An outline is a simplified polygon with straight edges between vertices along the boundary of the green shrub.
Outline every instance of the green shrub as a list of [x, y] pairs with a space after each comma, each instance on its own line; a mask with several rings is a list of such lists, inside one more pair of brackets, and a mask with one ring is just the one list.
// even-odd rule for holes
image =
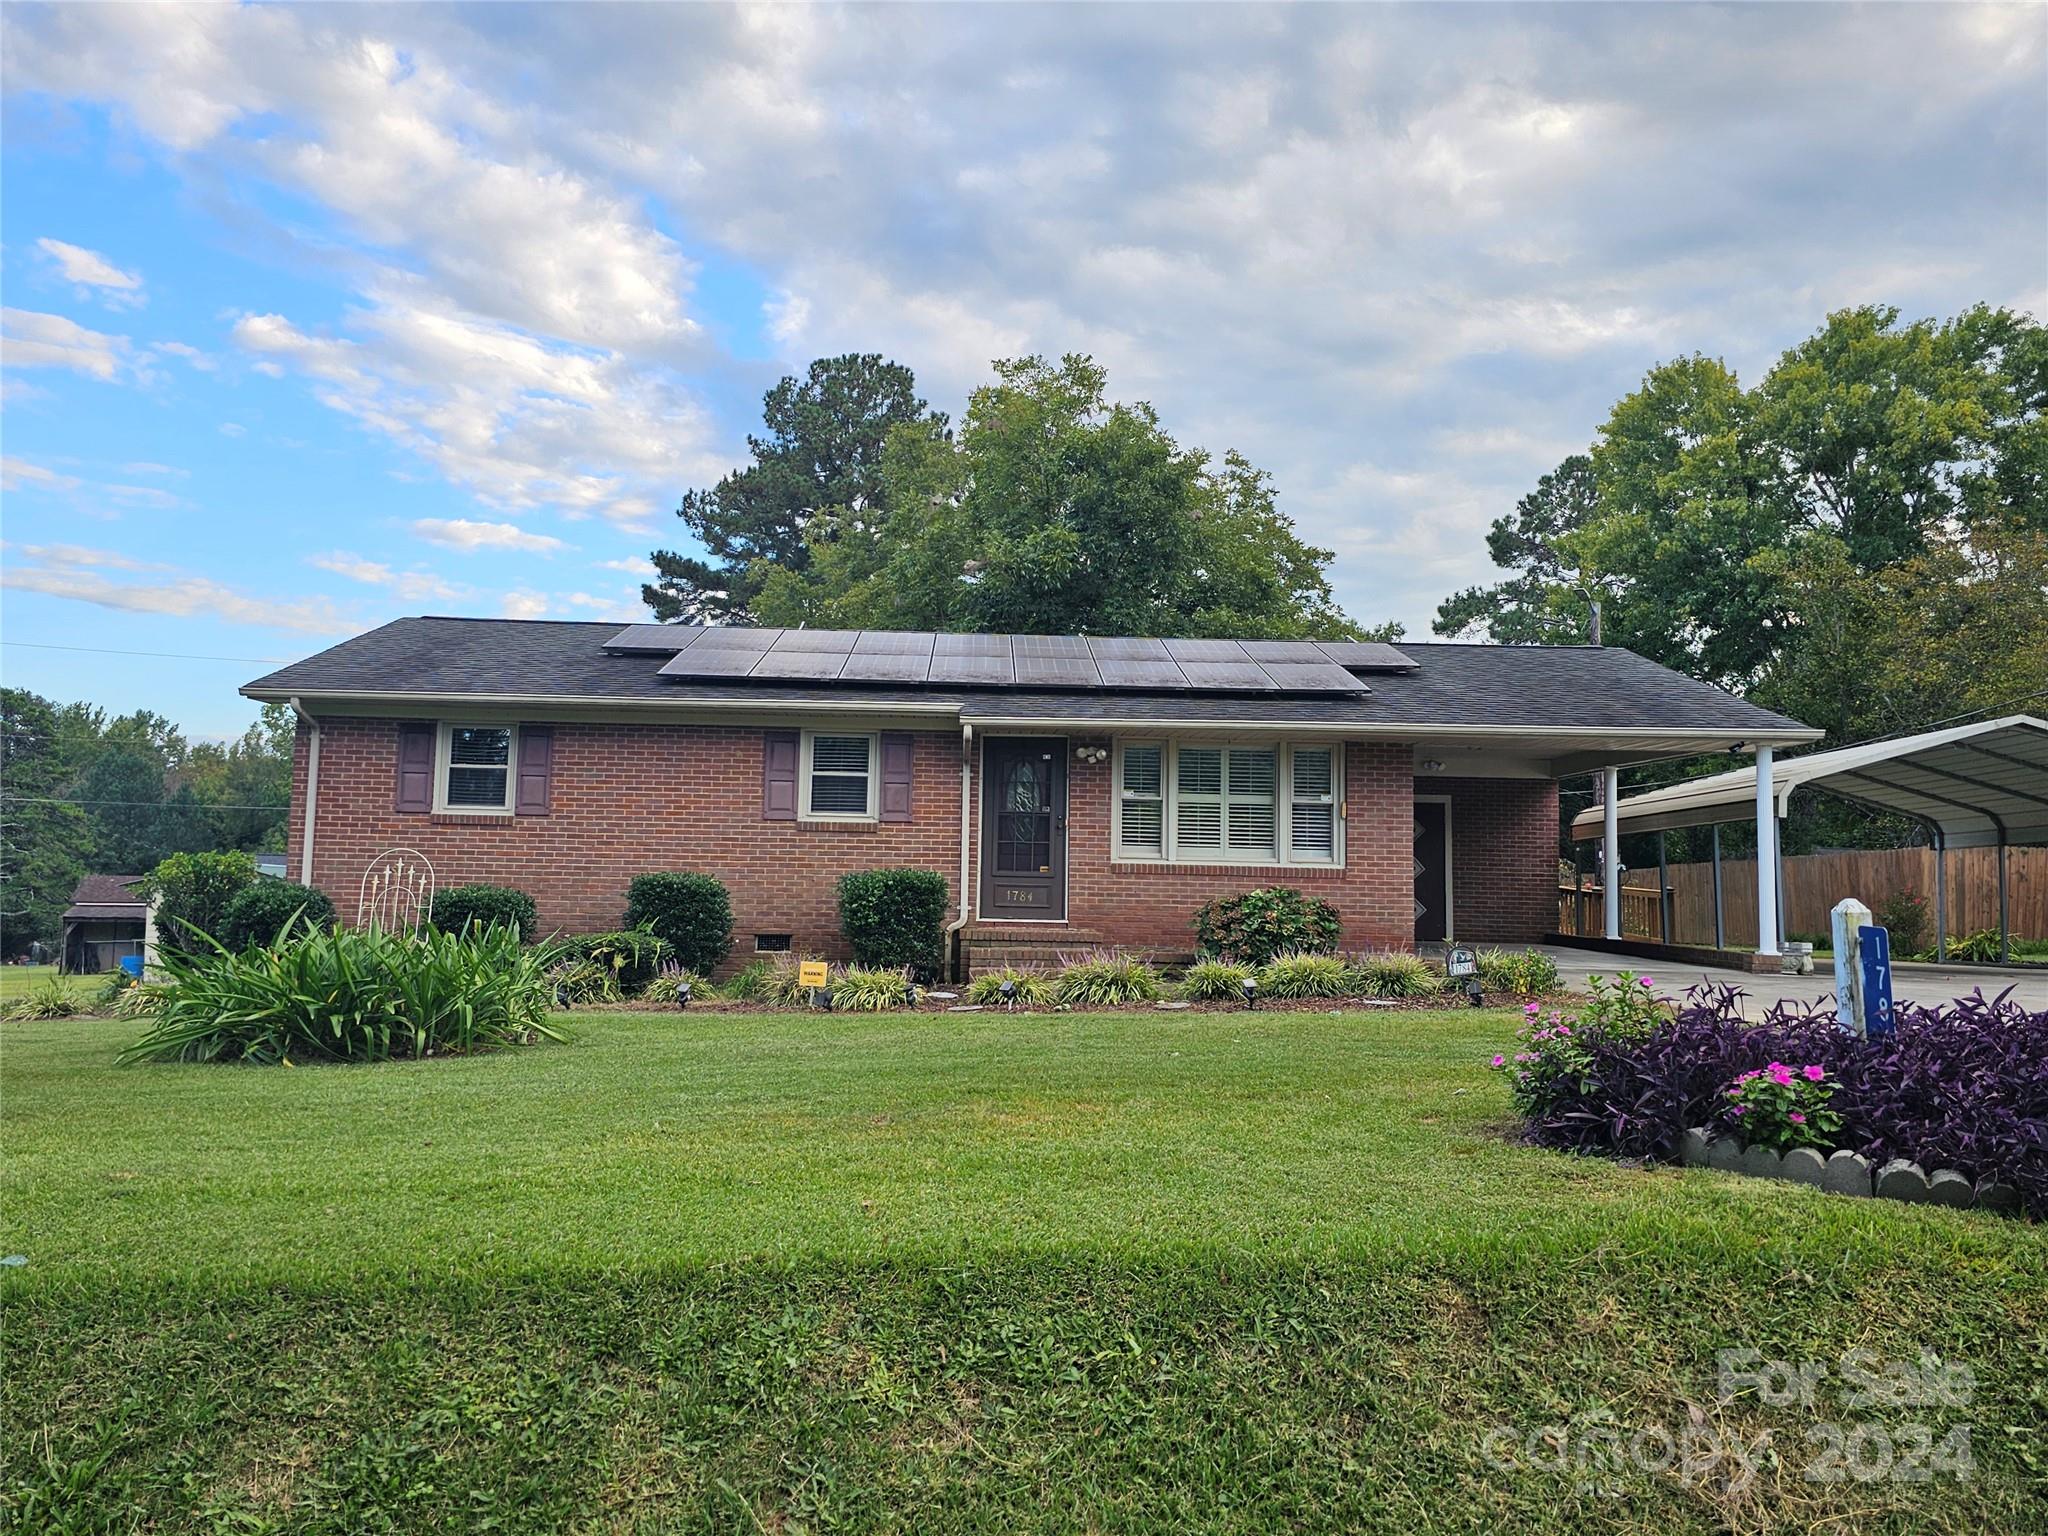
[[[770, 956], [762, 978], [759, 1000], [779, 1006], [811, 1006], [814, 989], [803, 984], [800, 979], [800, 966], [804, 959], [792, 951]], [[825, 992], [829, 993], [835, 977], [833, 968], [828, 968]]]
[[1183, 1000], [1194, 1001], [1243, 1000], [1243, 982], [1255, 976], [1254, 967], [1236, 962], [1212, 959], [1200, 960], [1188, 967], [1180, 982], [1179, 991]]
[[879, 968], [848, 967], [833, 982], [830, 994], [833, 1008], [845, 1011], [884, 1011], [911, 1006], [915, 1000], [915, 986], [909, 967], [885, 969]]
[[[979, 1005], [1044, 1006], [1056, 1000], [1057, 986], [1055, 979], [1037, 971], [1006, 967], [976, 975], [965, 990], [968, 1003]], [[1006, 981], [1013, 985], [1013, 994], [1006, 999], [1001, 989]]]
[[726, 887], [708, 875], [675, 872], [646, 874], [633, 878], [628, 887], [625, 923], [628, 928], [647, 928], [666, 941], [674, 958], [691, 971], [709, 975], [732, 949], [732, 912]]
[[53, 975], [44, 978], [29, 991], [9, 1005], [2, 1016], [11, 1020], [51, 1020], [71, 1017], [80, 1013], [82, 1009], [70, 989], [60, 977]]
[[1492, 947], [1476, 955], [1478, 975], [1483, 993], [1525, 996], [1548, 995], [1558, 990], [1560, 978], [1555, 961], [1548, 955], [1536, 950], [1508, 951]]
[[687, 984], [692, 1002], [701, 1002], [714, 999], [718, 993], [707, 979], [671, 964], [667, 966], [648, 983], [640, 998], [643, 1002], [672, 1006], [680, 1005], [682, 988]]
[[1327, 952], [1335, 949], [1341, 929], [1337, 913], [1329, 903], [1286, 887], [1270, 887], [1212, 899], [1197, 912], [1194, 922], [1198, 947], [1203, 955], [1260, 967], [1282, 954]]
[[252, 944], [268, 944], [274, 941], [294, 913], [302, 913], [307, 926], [323, 929], [332, 927], [336, 912], [330, 899], [317, 889], [278, 879], [261, 878], [241, 890], [226, 905], [219, 930], [212, 935], [227, 949], [239, 951]]
[[761, 957], [747, 963], [724, 984], [723, 995], [736, 1000], [754, 1002], [767, 1001], [775, 967], [771, 958]]
[[1928, 905], [1924, 896], [1912, 889], [1903, 889], [1889, 895], [1874, 915], [1874, 923], [1889, 930], [1891, 953], [1899, 956], [1918, 954], [1931, 945], [1931, 922]]
[[1075, 1007], [1113, 1006], [1156, 998], [1161, 990], [1157, 971], [1141, 960], [1113, 951], [1098, 951], [1072, 958], [1061, 956], [1063, 967], [1057, 980], [1055, 995], [1057, 1002]]
[[620, 999], [613, 978], [606, 968], [587, 958], [572, 955], [554, 959], [547, 967], [546, 978], [555, 1007], [570, 1007]]
[[652, 981], [669, 954], [668, 943], [646, 928], [568, 936], [554, 941], [550, 951], [563, 960], [589, 961], [606, 974], [602, 995], [610, 1001], [637, 994]]
[[947, 878], [933, 871], [904, 868], [887, 868], [846, 874], [837, 881], [841, 930], [852, 947], [857, 966], [887, 968], [907, 966], [927, 977], [936, 976], [943, 961], [943, 931], [951, 897]]
[[1949, 958], [1976, 963], [1997, 963], [2002, 953], [1998, 930], [1986, 928], [1954, 940], [1948, 946]]
[[120, 988], [114, 996], [108, 1011], [113, 1018], [130, 1020], [154, 1017], [163, 1003], [163, 989], [159, 985], [147, 983], [131, 983]]
[[156, 934], [159, 951], [179, 950], [210, 954], [231, 900], [258, 879], [252, 855], [241, 851], [220, 853], [176, 853], [163, 860], [139, 883], [144, 894], [156, 900]]
[[551, 999], [546, 952], [525, 948], [512, 928], [494, 926], [462, 933], [390, 933], [374, 930], [297, 931], [275, 947], [196, 955], [167, 951], [160, 956], [165, 977], [153, 1026], [120, 1060], [244, 1061], [258, 1063], [320, 1059], [371, 1061], [471, 1051], [562, 1037], [546, 1024]]
[[538, 916], [533, 899], [522, 891], [509, 887], [485, 883], [474, 883], [446, 888], [436, 892], [428, 920], [434, 928], [450, 933], [459, 933], [467, 926], [486, 927], [493, 924], [511, 929], [523, 940], [531, 941], [539, 937]]
[[1296, 953], [1281, 955], [1260, 970], [1257, 977], [1260, 995], [1276, 999], [1330, 998], [1356, 995], [1355, 974], [1340, 956], [1332, 954]]
[[1387, 999], [1429, 996], [1444, 990], [1446, 979], [1418, 955], [1402, 951], [1383, 951], [1360, 955], [1353, 963], [1354, 989], [1358, 995]]

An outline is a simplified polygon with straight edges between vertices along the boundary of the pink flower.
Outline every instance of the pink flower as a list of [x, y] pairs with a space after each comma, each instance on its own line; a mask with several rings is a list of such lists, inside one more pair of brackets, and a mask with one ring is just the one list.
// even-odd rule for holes
[[1792, 1078], [1790, 1069], [1782, 1064], [1774, 1063], [1767, 1069], [1771, 1081], [1781, 1086], [1791, 1086]]
[[1738, 1105], [1734, 1106], [1733, 1113], [1739, 1115], [1744, 1114], [1748, 1112], [1748, 1107], [1743, 1105]]
[[1794, 1112], [1789, 1115], [1790, 1122], [1798, 1124], [1804, 1124], [1807, 1117], [1802, 1113], [1798, 1112]]
[[1653, 986], [1653, 978], [1647, 976], [1639, 977], [1639, 983], [1643, 988], [1648, 989]]
[[1502, 1067], [1505, 1063], [1505, 1056], [1497, 1054], [1492, 1060], [1492, 1066], [1497, 1068]]
[[1803, 1069], [1804, 1075], [1809, 1081], [1818, 1082], [1824, 1078], [1825, 1072], [1823, 1067], [1817, 1064], [1807, 1066]]
[[1525, 1006], [1525, 1014], [1531, 1017], [1538, 1015], [1541, 1011], [1541, 1006], [1539, 1003], [1532, 1001]]
[[1570, 1026], [1561, 1024], [1556, 1028], [1556, 1033], [1561, 1036], [1569, 1036], [1572, 1032]]

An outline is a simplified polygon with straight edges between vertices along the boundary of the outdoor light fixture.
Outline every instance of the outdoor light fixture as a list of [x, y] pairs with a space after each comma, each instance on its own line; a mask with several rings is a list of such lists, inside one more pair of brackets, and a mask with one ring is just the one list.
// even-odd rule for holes
[[1255, 1007], [1255, 1001], [1257, 989], [1257, 983], [1255, 979], [1248, 976], [1242, 981], [1241, 988], [1245, 1004], [1248, 1009]]
[[1423, 772], [1432, 774], [1441, 773], [1446, 766], [1441, 760], [1427, 759], [1419, 765]]
[[1110, 755], [1107, 747], [1091, 744], [1076, 745], [1075, 754], [1078, 760], [1086, 764], [1099, 764], [1106, 761]]
[[1014, 1007], [1017, 990], [1016, 982], [1012, 979], [1005, 978], [1001, 983], [999, 989], [1002, 1000], [1006, 1006]]
[[679, 1008], [687, 1008], [691, 999], [692, 992], [691, 983], [687, 981], [682, 981], [677, 985], [676, 1000]]

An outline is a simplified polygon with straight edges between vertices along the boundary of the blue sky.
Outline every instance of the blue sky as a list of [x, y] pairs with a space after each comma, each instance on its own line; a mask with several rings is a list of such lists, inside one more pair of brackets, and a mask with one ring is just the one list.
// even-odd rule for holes
[[873, 349], [912, 365], [932, 402], [956, 414], [995, 356], [1090, 351], [1123, 397], [1151, 399], [1183, 442], [1247, 453], [1309, 536], [1335, 550], [1338, 594], [1354, 614], [1423, 631], [1439, 598], [1487, 575], [1485, 526], [1560, 457], [1585, 445], [1612, 402], [1659, 359], [1702, 350], [1752, 376], [1839, 306], [1874, 301], [1941, 316], [1982, 300], [2048, 314], [2048, 11], [2032, 6], [1250, 8], [164, 7], [5, 7], [0, 229], [5, 678], [51, 697], [162, 710], [200, 735], [237, 732], [253, 712], [232, 690], [250, 675], [405, 612], [634, 619], [645, 552], [678, 541], [675, 499], [739, 461], [764, 388], [818, 354]]

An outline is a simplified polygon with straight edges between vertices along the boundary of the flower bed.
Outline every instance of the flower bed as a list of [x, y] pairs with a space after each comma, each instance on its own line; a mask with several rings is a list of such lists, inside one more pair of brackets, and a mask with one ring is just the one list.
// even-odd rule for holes
[[1596, 1013], [1533, 1015], [1517, 1052], [1498, 1056], [1532, 1142], [1567, 1150], [1674, 1162], [1688, 1132], [1703, 1131], [1778, 1154], [1788, 1147], [1855, 1151], [1875, 1170], [1900, 1162], [1956, 1174], [1975, 1188], [2011, 1187], [2032, 1216], [2048, 1213], [2048, 1010], [2030, 1012], [2006, 996], [1987, 1000], [1980, 992], [1942, 1008], [1902, 1007], [1895, 1037], [1871, 1041], [1842, 1031], [1832, 1013], [1775, 1008], [1758, 1024], [1741, 1018], [1732, 988], [1699, 988], [1681, 1005], [1664, 1004], [1648, 1029], [1634, 1016], [1615, 1029]]

